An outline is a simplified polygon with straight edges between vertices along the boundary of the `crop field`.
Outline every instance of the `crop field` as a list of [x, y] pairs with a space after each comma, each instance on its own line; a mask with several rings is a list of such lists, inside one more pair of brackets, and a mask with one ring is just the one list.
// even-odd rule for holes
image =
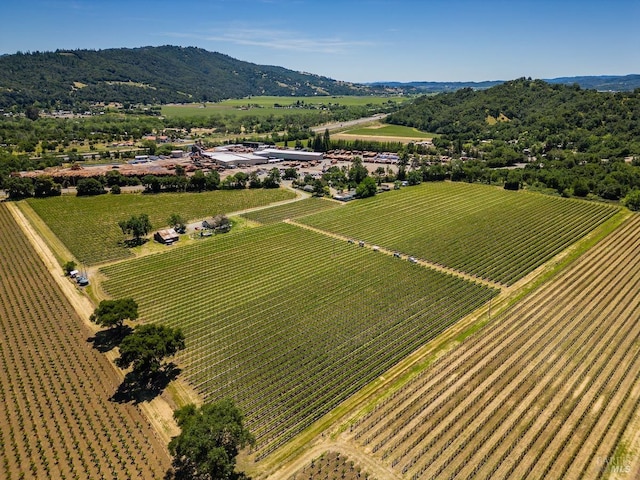
[[[317, 110], [299, 108], [293, 109], [281, 108], [294, 105], [298, 102], [308, 105], [324, 106], [330, 104], [336, 104], [347, 106], [381, 105], [389, 102], [400, 103], [407, 101], [403, 98], [378, 97], [362, 96], [330, 96], [308, 97], [290, 97], [263, 96], [241, 99], [231, 99], [216, 103], [206, 103], [206, 108], [201, 104], [169, 105], [163, 105], [161, 111], [162, 115], [170, 118], [174, 117], [189, 117], [219, 115], [243, 116], [250, 115], [264, 116], [273, 115], [280, 115], [291, 113], [317, 112]], [[276, 105], [281, 105], [277, 109]]]
[[132, 296], [139, 303], [141, 317], [147, 320], [184, 328], [188, 349], [178, 357], [183, 377], [200, 393], [205, 401], [230, 396], [246, 414], [249, 428], [258, 440], [256, 455], [259, 459], [287, 441], [419, 346], [428, 341], [497, 294], [497, 290], [429, 269], [285, 223], [279, 223], [246, 230], [236, 235], [216, 237], [210, 241], [103, 267], [104, 289], [112, 297]]
[[287, 479], [288, 480], [321, 480], [331, 478], [349, 480], [368, 479], [377, 480], [377, 477], [372, 477], [353, 461], [346, 456], [334, 451], [328, 451], [313, 460]]
[[608, 205], [521, 192], [512, 192], [476, 184], [441, 182], [406, 188], [349, 204], [343, 208], [330, 210], [302, 218], [300, 222], [320, 229], [372, 243], [483, 278], [510, 285], [548, 260], [617, 212], [617, 207]]
[[313, 197], [299, 201], [258, 210], [241, 215], [241, 216], [250, 220], [258, 222], [262, 224], [268, 224], [280, 222], [287, 219], [291, 219], [334, 208], [341, 207], [339, 203], [325, 199]]
[[362, 136], [366, 136], [401, 137], [421, 139], [429, 138], [433, 138], [434, 134], [423, 132], [415, 128], [398, 125], [392, 125], [374, 124], [376, 125], [356, 128], [341, 132], [342, 134]]
[[229, 213], [293, 198], [296, 194], [284, 189], [248, 189], [244, 190], [217, 191], [197, 193], [180, 193], [104, 195], [93, 197], [64, 196], [44, 199], [30, 199], [26, 201], [82, 264], [93, 265], [104, 262], [129, 258], [133, 255], [122, 243], [125, 237], [117, 224], [121, 220], [126, 220], [132, 216], [144, 213], [148, 214], [154, 229], [166, 227], [168, 217], [174, 212], [190, 220], [196, 220], [222, 213]]
[[2, 242], [0, 248], [0, 451], [0, 479], [32, 479], [162, 478], [170, 463], [166, 448], [157, 438], [146, 418], [137, 406], [109, 401], [119, 383], [116, 372], [107, 359], [86, 341], [90, 334], [76, 314], [5, 206], [0, 203], [0, 223], [2, 230]]
[[510, 308], [479, 334], [472, 336], [367, 414], [363, 415], [346, 435], [382, 464], [395, 470], [406, 479], [431, 478], [489, 479], [496, 478], [601, 478], [618, 473], [621, 478], [639, 478], [640, 458], [630, 442], [636, 441], [640, 408], [640, 225], [640, 216], [635, 215], [620, 228], [584, 255], [556, 278]]

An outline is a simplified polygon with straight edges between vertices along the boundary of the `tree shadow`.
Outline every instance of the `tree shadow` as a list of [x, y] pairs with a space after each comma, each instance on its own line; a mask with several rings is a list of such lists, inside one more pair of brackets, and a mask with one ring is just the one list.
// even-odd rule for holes
[[127, 239], [122, 241], [121, 244], [127, 248], [132, 248], [143, 245], [149, 241], [149, 239], [147, 238], [143, 238], [135, 239], [137, 238], [133, 238], [131, 239]]
[[104, 353], [108, 352], [119, 345], [125, 337], [133, 332], [133, 330], [130, 326], [124, 325], [123, 326], [99, 331], [94, 336], [87, 339], [87, 341], [93, 344], [93, 348], [97, 349], [99, 352]]
[[132, 403], [136, 404], [147, 401], [150, 401], [162, 393], [169, 383], [177, 377], [181, 371], [174, 363], [168, 363], [156, 373], [151, 374], [140, 373], [133, 371], [126, 374], [124, 380], [109, 400], [119, 403]]

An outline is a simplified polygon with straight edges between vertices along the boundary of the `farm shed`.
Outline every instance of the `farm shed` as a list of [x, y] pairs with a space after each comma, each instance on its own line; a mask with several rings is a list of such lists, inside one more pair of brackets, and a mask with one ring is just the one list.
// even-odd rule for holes
[[171, 245], [179, 240], [179, 236], [173, 227], [169, 229], [160, 230], [154, 234], [154, 239], [160, 243], [167, 245]]
[[231, 228], [231, 224], [226, 217], [220, 217], [216, 216], [216, 217], [210, 219], [206, 219], [202, 221], [202, 228], [207, 229], [213, 230], [216, 232], [227, 233]]

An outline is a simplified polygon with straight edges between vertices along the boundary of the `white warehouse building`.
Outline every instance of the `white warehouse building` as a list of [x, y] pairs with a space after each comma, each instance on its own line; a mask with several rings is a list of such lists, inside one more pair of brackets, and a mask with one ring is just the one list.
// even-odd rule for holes
[[215, 163], [226, 168], [235, 168], [239, 166], [253, 166], [268, 163], [268, 159], [263, 156], [259, 156], [251, 153], [237, 153], [222, 151], [216, 151], [212, 152], [203, 152], [202, 155], [208, 158]]
[[311, 152], [289, 149], [280, 149], [268, 148], [266, 149], [255, 151], [255, 155], [261, 156], [265, 158], [285, 160], [304, 161], [323, 161], [323, 153], [319, 152]]

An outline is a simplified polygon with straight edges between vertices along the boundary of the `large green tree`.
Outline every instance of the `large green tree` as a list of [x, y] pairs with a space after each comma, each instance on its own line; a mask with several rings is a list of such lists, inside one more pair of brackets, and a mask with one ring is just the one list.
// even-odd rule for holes
[[78, 180], [76, 187], [77, 196], [87, 196], [98, 195], [106, 193], [103, 184], [95, 178], [84, 179]]
[[181, 429], [181, 434], [172, 439], [169, 445], [169, 449], [174, 456], [173, 465], [173, 478], [178, 479], [194, 479], [205, 480], [238, 478], [242, 475], [235, 472], [236, 458], [239, 451], [247, 445], [253, 443], [254, 439], [243, 423], [243, 415], [230, 399], [225, 399], [212, 404], [206, 404], [198, 408], [191, 404], [176, 411], [174, 415]]
[[375, 195], [377, 190], [377, 185], [374, 178], [370, 177], [366, 177], [356, 188], [356, 196], [359, 198], [363, 198], [370, 197]]
[[186, 230], [186, 221], [182, 215], [176, 213], [172, 213], [168, 218], [167, 223], [179, 233], [184, 233]]
[[164, 360], [185, 348], [185, 342], [184, 335], [179, 328], [173, 328], [162, 325], [149, 324], [136, 327], [133, 332], [125, 338], [120, 345], [120, 356], [115, 363], [121, 368], [132, 366], [134, 375], [139, 378], [150, 378], [162, 370]]
[[57, 196], [61, 195], [61, 184], [55, 183], [52, 177], [43, 175], [41, 175], [35, 178], [34, 185], [34, 197], [42, 197]]
[[125, 235], [129, 234], [133, 236], [133, 243], [138, 246], [141, 242], [141, 238], [147, 235], [151, 231], [152, 227], [148, 214], [133, 215], [127, 220], [121, 220], [118, 224], [122, 231]]
[[8, 177], [4, 183], [4, 188], [7, 194], [10, 199], [18, 199], [33, 196], [34, 192], [34, 187], [33, 182], [30, 178], [16, 177]]
[[94, 311], [90, 318], [91, 321], [103, 327], [116, 328], [122, 328], [124, 320], [136, 320], [138, 317], [138, 304], [131, 298], [124, 298], [126, 299], [102, 300], [99, 305]]
[[631, 210], [636, 211], [640, 211], [640, 189], [634, 189], [625, 196], [624, 200], [624, 204]]
[[352, 186], [356, 186], [360, 184], [369, 174], [367, 169], [364, 165], [362, 161], [361, 157], [355, 157], [352, 163], [351, 167], [348, 172], [348, 181]]

